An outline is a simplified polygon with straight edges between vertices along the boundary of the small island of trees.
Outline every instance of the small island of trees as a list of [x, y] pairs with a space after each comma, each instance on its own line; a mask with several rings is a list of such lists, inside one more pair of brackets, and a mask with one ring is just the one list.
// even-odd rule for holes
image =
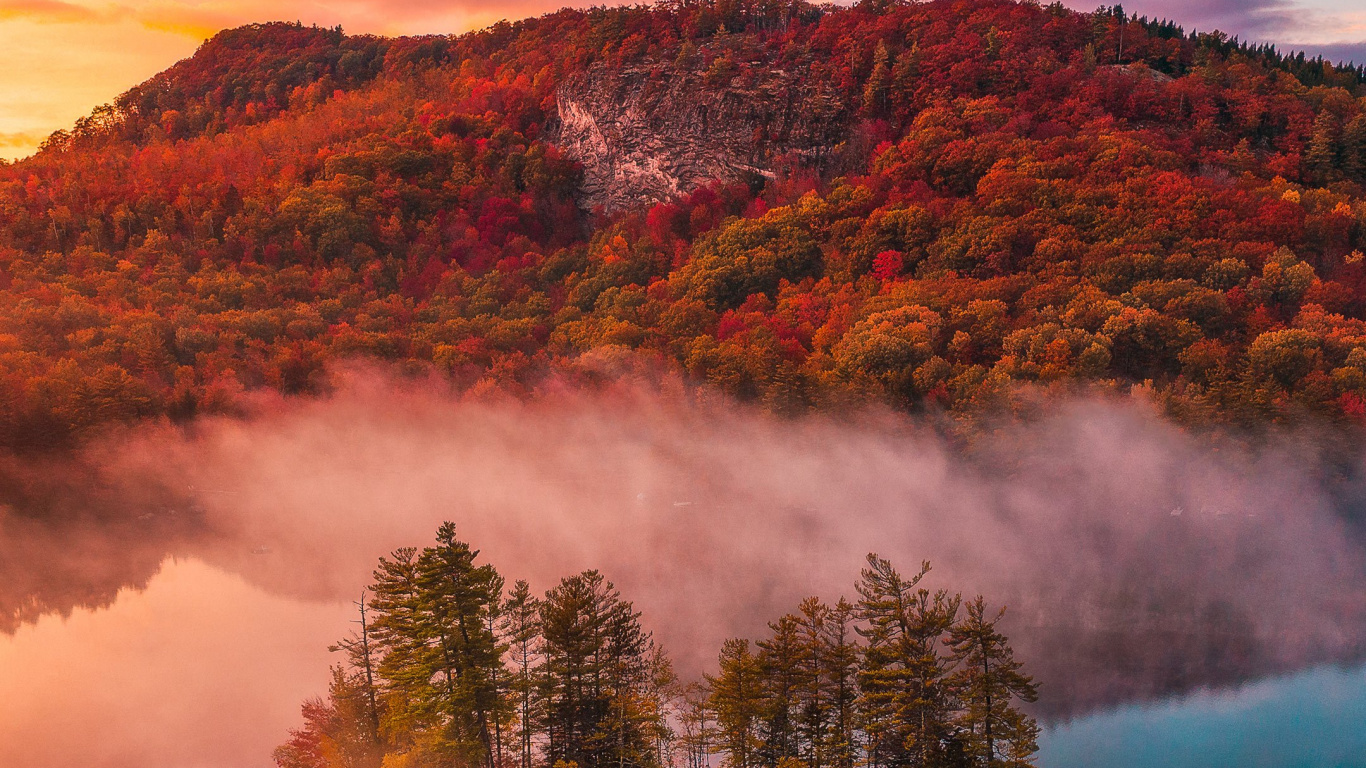
[[332, 647], [346, 656], [333, 670], [328, 696], [303, 704], [304, 722], [274, 754], [279, 768], [641, 768], [726, 766], [730, 768], [941, 768], [1029, 765], [1036, 748], [1037, 724], [1017, 704], [1036, 700], [1036, 691], [997, 625], [1005, 610], [989, 611], [984, 600], [923, 587], [929, 562], [909, 578], [877, 554], [869, 554], [852, 602], [841, 598], [831, 606], [812, 596], [771, 624], [766, 639], [727, 639], [720, 649], [717, 671], [696, 682], [681, 682], [663, 648], [641, 624], [641, 615], [605, 576], [593, 569], [563, 579], [539, 598], [524, 580], [511, 585], [446, 523], [438, 530], [434, 547], [400, 549], [380, 560], [353, 635]]

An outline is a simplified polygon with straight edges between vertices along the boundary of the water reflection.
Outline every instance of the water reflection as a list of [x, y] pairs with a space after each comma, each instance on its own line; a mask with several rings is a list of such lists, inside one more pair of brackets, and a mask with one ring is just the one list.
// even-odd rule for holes
[[1366, 668], [1321, 667], [1294, 675], [1253, 683], [1231, 692], [1198, 694], [1159, 705], [1131, 706], [1084, 718], [1046, 731], [1040, 739], [1042, 768], [1359, 768], [1366, 766]]
[[[142, 587], [120, 588], [104, 608], [77, 607], [66, 616], [46, 614], [0, 637], [0, 767], [21, 768], [78, 765], [94, 768], [266, 768], [272, 748], [298, 720], [298, 702], [325, 690], [329, 643], [349, 631], [350, 605], [302, 600], [263, 590], [239, 575], [193, 559], [167, 559]], [[1324, 668], [1247, 685], [1228, 693], [1202, 693], [1160, 705], [1128, 706], [1049, 729], [1041, 739], [1043, 768], [1185, 768], [1366, 768], [1366, 669]]]
[[44, 768], [79, 765], [100, 768], [255, 768], [270, 765], [270, 751], [297, 718], [298, 702], [325, 689], [329, 642], [346, 633], [349, 605], [301, 602], [265, 593], [240, 578], [195, 560], [167, 560], [142, 590], [122, 589], [105, 608], [76, 608], [66, 618], [48, 614], [0, 639], [0, 764], [9, 768]]

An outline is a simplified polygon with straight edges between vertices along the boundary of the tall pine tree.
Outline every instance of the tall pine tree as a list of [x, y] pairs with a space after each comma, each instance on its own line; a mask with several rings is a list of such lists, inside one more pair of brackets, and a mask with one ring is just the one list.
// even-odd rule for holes
[[982, 596], [966, 604], [966, 616], [949, 630], [949, 642], [956, 668], [950, 681], [963, 707], [957, 719], [965, 749], [974, 765], [989, 768], [1014, 768], [1028, 764], [1028, 757], [1036, 752], [1038, 728], [1032, 720], [1015, 706], [1016, 701], [1032, 702], [1037, 700], [1037, 692], [1031, 678], [1023, 673], [1005, 636], [997, 630], [996, 625], [1004, 614], [1004, 608], [993, 618], [988, 616]]
[[863, 725], [868, 738], [869, 762], [875, 768], [925, 768], [947, 764], [952, 760], [949, 722], [954, 703], [948, 680], [947, 660], [940, 651], [945, 631], [952, 625], [960, 601], [943, 590], [932, 593], [918, 586], [930, 569], [928, 561], [913, 578], [904, 579], [889, 562], [871, 553], [857, 588], [860, 596], [857, 615], [867, 625], [858, 631], [867, 639], [864, 664], [859, 674]]
[[540, 680], [546, 708], [547, 762], [552, 765], [562, 762], [583, 768], [636, 767], [658, 765], [652, 730], [655, 713], [660, 709], [638, 699], [648, 688], [652, 639], [639, 625], [639, 614], [600, 573], [591, 570], [566, 579], [547, 593], [540, 606], [544, 661]]
[[716, 725], [716, 748], [725, 755], [727, 768], [755, 768], [758, 764], [758, 755], [761, 744], [759, 736], [761, 712], [764, 701], [760, 663], [751, 650], [749, 640], [731, 638], [723, 643], [719, 658], [719, 672], [707, 678], [710, 694], [708, 706], [713, 713]]

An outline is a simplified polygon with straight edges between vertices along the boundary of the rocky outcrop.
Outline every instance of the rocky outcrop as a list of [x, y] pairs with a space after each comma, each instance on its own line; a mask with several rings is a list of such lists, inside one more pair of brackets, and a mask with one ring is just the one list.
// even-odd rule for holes
[[609, 212], [677, 197], [712, 181], [738, 181], [757, 175], [770, 176], [784, 163], [819, 164], [842, 139], [846, 114], [842, 103], [827, 85], [807, 82], [801, 73], [774, 68], [750, 68], [726, 79], [670, 64], [651, 64], [616, 69], [598, 66], [570, 78], [557, 90], [559, 124], [552, 129], [551, 141], [584, 167], [581, 202], [587, 208], [602, 207]]

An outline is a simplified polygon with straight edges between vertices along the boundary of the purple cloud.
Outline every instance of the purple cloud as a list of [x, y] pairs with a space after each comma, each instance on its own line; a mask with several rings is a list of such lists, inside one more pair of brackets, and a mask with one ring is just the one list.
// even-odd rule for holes
[[[1169, 19], [1189, 31], [1220, 31], [1247, 41], [1275, 43], [1284, 52], [1303, 50], [1310, 56], [1321, 55], [1330, 61], [1366, 63], [1366, 40], [1354, 41], [1347, 39], [1330, 42], [1307, 43], [1303, 41], [1324, 38], [1323, 30], [1348, 30], [1352, 25], [1321, 0], [1168, 0], [1132, 0], [1122, 3], [1126, 12], [1158, 19]], [[1064, 0], [1078, 10], [1091, 10], [1095, 5], [1084, 0]]]
[[1358, 65], [1366, 65], [1366, 41], [1360, 42], [1345, 42], [1295, 45], [1287, 44], [1280, 47], [1289, 49], [1304, 50], [1308, 56], [1321, 56], [1328, 61]]
[[1305, 12], [1286, 0], [1143, 0], [1125, 5], [1127, 11], [1154, 17], [1171, 19], [1189, 30], [1193, 28], [1205, 31], [1217, 29], [1245, 38], [1274, 39], [1303, 25]]

